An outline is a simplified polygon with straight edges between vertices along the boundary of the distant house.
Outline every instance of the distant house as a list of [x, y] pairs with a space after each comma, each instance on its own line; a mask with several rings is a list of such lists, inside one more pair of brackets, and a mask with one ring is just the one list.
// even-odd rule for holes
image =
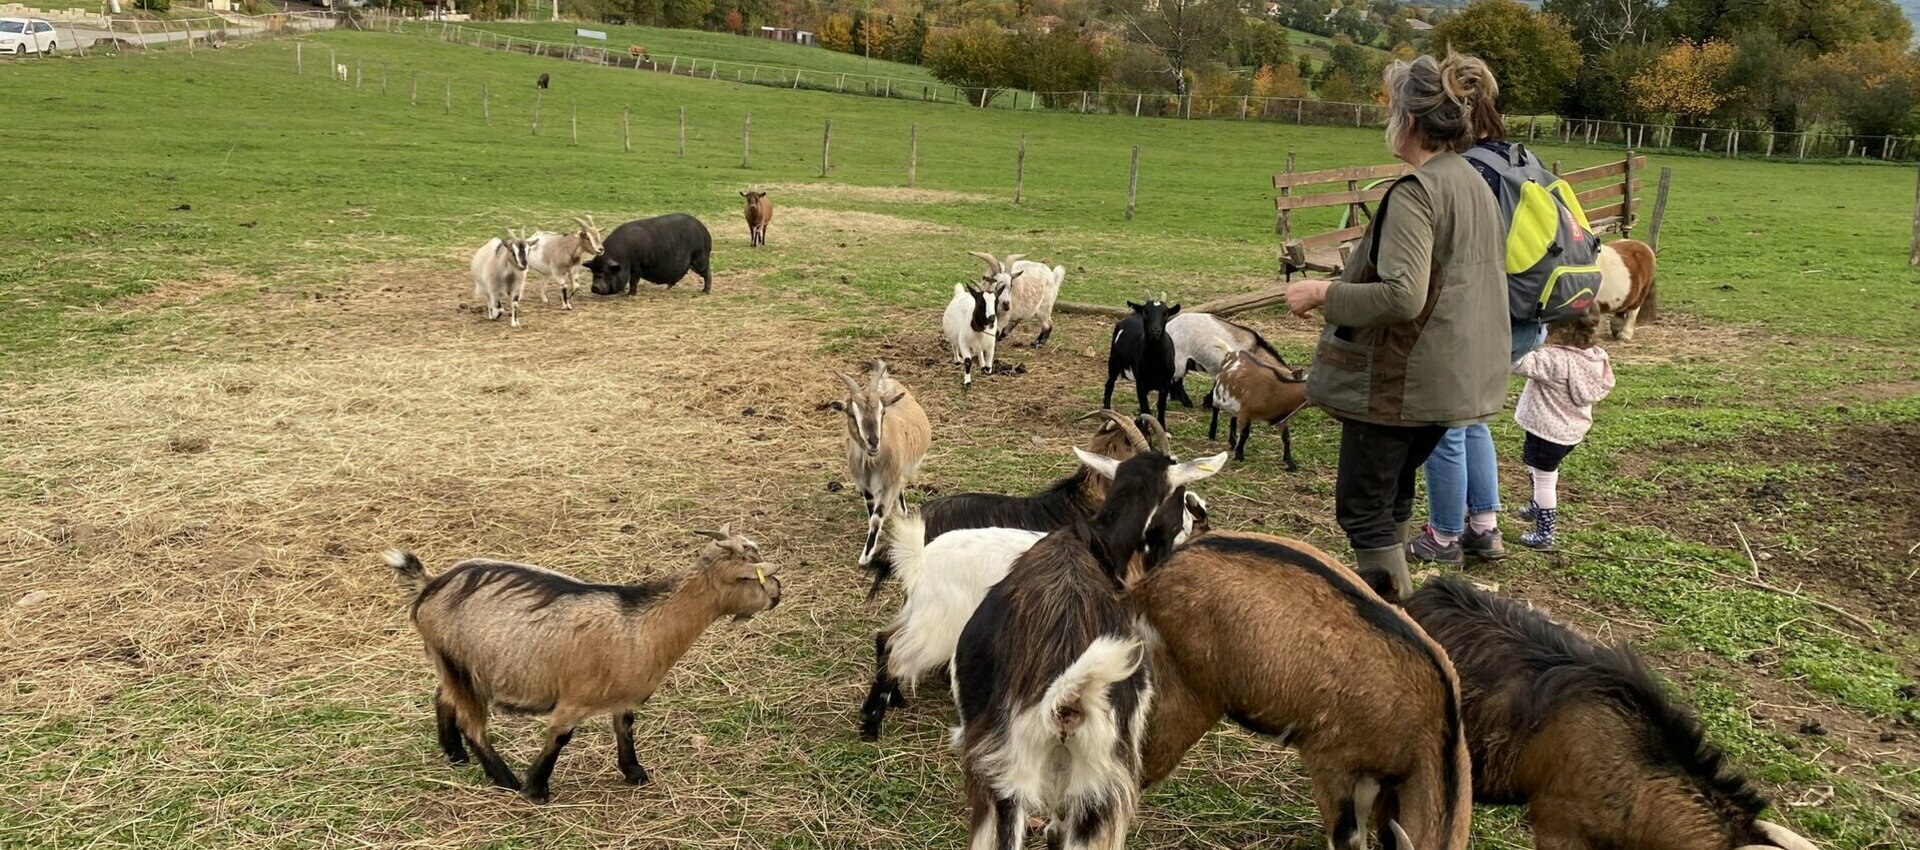
[[1424, 33], [1429, 32], [1434, 28], [1432, 24], [1416, 18], [1409, 18], [1408, 25], [1415, 33]]
[[786, 27], [760, 26], [759, 31], [759, 37], [780, 42], [791, 43], [809, 46], [819, 46], [816, 34], [809, 31]]

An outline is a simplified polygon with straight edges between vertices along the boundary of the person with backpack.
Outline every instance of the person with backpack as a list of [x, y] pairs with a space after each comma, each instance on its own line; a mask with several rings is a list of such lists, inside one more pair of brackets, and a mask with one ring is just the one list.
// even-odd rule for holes
[[1301, 280], [1288, 287], [1285, 301], [1296, 316], [1321, 308], [1325, 320], [1306, 389], [1308, 398], [1342, 423], [1334, 509], [1362, 572], [1387, 575], [1403, 599], [1413, 592], [1405, 542], [1412, 512], [1416, 472], [1448, 428], [1487, 422], [1504, 407], [1508, 377], [1508, 295], [1503, 267], [1503, 218], [1483, 179], [1461, 155], [1476, 143], [1472, 114], [1477, 104], [1495, 100], [1499, 88], [1485, 62], [1453, 54], [1442, 61], [1429, 56], [1391, 64], [1384, 80], [1389, 99], [1388, 147], [1415, 170], [1389, 187], [1340, 281]]
[[[1548, 318], [1575, 314], [1590, 303], [1598, 284], [1597, 243], [1574, 193], [1522, 146], [1507, 142], [1504, 120], [1492, 102], [1477, 103], [1473, 122], [1480, 141], [1465, 155], [1496, 198], [1507, 221], [1506, 260], [1510, 289], [1510, 361], [1517, 362], [1541, 343]], [[1469, 556], [1478, 560], [1499, 560], [1508, 556], [1497, 524], [1500, 508], [1497, 457], [1488, 425], [1476, 424], [1447, 431], [1424, 466], [1427, 478], [1428, 522], [1421, 533], [1407, 541], [1408, 557], [1415, 561], [1460, 567]]]

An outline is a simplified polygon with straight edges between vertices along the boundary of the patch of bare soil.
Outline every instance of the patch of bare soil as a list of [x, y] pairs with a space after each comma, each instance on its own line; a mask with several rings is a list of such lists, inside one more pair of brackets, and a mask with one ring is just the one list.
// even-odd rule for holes
[[1724, 362], [1780, 344], [1781, 340], [1759, 327], [1715, 324], [1683, 312], [1663, 310], [1657, 322], [1638, 325], [1632, 341], [1610, 340], [1603, 329], [1601, 344], [1616, 363], [1636, 365], [1695, 362]]
[[[1788, 433], [1687, 455], [1707, 468], [1731, 451], [1742, 464], [1811, 465], [1821, 470], [1811, 475], [1768, 477], [1753, 483], [1728, 484], [1698, 480], [1660, 482], [1664, 492], [1657, 504], [1617, 508], [1660, 517], [1660, 526], [1683, 538], [1741, 551], [1742, 545], [1733, 525], [1739, 522], [1768, 582], [1785, 587], [1806, 587], [1808, 592], [1861, 616], [1878, 618], [1910, 634], [1920, 634], [1920, 487], [1920, 423], [1863, 423], [1833, 431]], [[1654, 458], [1634, 458], [1621, 463], [1624, 475], [1644, 474]]]
[[769, 240], [777, 232], [789, 234], [789, 238], [841, 238], [885, 235], [939, 233], [951, 232], [951, 228], [922, 220], [869, 212], [799, 207], [784, 207], [776, 211], [774, 222], [769, 228]]

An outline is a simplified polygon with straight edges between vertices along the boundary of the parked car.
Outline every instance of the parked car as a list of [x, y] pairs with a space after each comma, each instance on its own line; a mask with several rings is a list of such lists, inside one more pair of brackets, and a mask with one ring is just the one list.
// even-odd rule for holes
[[55, 53], [59, 47], [55, 30], [46, 20], [15, 17], [0, 17], [0, 55], [24, 55], [30, 53]]

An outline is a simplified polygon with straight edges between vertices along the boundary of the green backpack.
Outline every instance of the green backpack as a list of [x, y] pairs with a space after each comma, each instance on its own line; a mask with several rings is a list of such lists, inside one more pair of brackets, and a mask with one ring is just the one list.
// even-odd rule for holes
[[1505, 258], [1511, 315], [1515, 320], [1544, 323], [1583, 314], [1592, 307], [1601, 281], [1597, 258], [1600, 245], [1571, 186], [1531, 157], [1523, 146], [1514, 144], [1507, 158], [1477, 146], [1462, 155], [1497, 176], [1496, 201], [1508, 224]]

